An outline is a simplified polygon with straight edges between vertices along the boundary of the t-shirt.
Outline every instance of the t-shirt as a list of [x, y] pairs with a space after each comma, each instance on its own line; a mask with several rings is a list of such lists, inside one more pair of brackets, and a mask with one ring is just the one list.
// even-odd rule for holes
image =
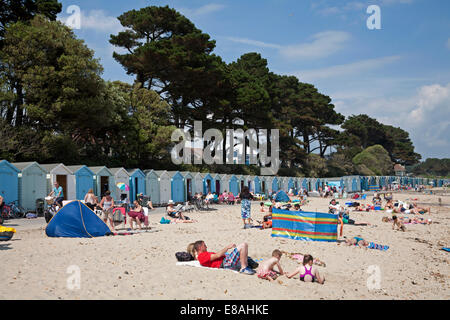
[[205, 267], [216, 268], [220, 268], [221, 265], [224, 258], [225, 257], [221, 257], [213, 261], [211, 261], [211, 255], [215, 254], [213, 253], [215, 252], [203, 252], [199, 254], [197, 258], [201, 265]]
[[53, 190], [54, 196], [57, 197], [64, 197], [63, 193], [63, 189], [62, 186], [57, 187], [59, 188], [54, 187]]

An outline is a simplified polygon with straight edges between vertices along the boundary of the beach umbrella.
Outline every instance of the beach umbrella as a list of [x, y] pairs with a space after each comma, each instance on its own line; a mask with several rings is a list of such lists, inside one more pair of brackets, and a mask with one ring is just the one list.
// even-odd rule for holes
[[124, 191], [128, 191], [130, 190], [128, 185], [127, 185], [124, 183], [120, 182], [115, 185], [121, 190]]

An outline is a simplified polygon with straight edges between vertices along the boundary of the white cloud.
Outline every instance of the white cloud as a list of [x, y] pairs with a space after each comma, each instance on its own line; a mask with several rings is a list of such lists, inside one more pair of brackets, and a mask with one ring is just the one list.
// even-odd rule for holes
[[332, 55], [342, 49], [351, 38], [349, 33], [341, 31], [325, 31], [313, 35], [310, 42], [300, 43], [302, 44], [286, 45], [282, 45], [244, 38], [232, 37], [226, 37], [227, 40], [235, 42], [263, 48], [270, 48], [277, 49], [279, 53], [283, 58], [292, 59], [317, 59]]
[[391, 125], [402, 128], [409, 133], [417, 152], [422, 154], [423, 158], [434, 157], [442, 158], [449, 157], [450, 143], [450, 98], [450, 83], [444, 84], [434, 83], [418, 87], [413, 95], [402, 97], [384, 97], [380, 96], [376, 97], [361, 95], [355, 98], [347, 97], [335, 99], [335, 96], [332, 96], [337, 111], [342, 113], [347, 116], [354, 114], [367, 114], [384, 124]]
[[400, 56], [389, 56], [380, 58], [370, 59], [359, 61], [347, 64], [343, 64], [319, 69], [298, 71], [293, 73], [295, 75], [302, 81], [307, 82], [313, 82], [319, 79], [328, 79], [332, 78], [353, 75], [360, 75], [364, 72], [378, 68], [394, 62], [400, 59]]
[[294, 59], [299, 59], [320, 58], [332, 55], [343, 48], [345, 44], [349, 41], [351, 37], [349, 33], [340, 31], [325, 31], [314, 35], [311, 42], [295, 45], [291, 45], [283, 47], [280, 51], [281, 55], [287, 58]]
[[182, 8], [178, 9], [182, 14], [191, 17], [195, 17], [205, 15], [207, 15], [211, 13], [219, 11], [225, 8], [226, 6], [222, 4], [218, 4], [210, 3], [212, 4], [207, 4], [195, 9], [186, 8]]
[[389, 6], [399, 4], [411, 4], [415, 0], [371, 0], [361, 1], [339, 2], [335, 1], [325, 0], [318, 1], [316, 0], [311, 6], [312, 9], [322, 15], [326, 16], [335, 15], [339, 15], [344, 16], [348, 13], [358, 11], [365, 14], [368, 6], [371, 5]]
[[[104, 10], [90, 10], [89, 12], [81, 11], [80, 24], [81, 30], [94, 30], [98, 32], [103, 32], [113, 34], [117, 33], [124, 29], [117, 18], [118, 17], [108, 16]], [[69, 16], [60, 17], [57, 18], [58, 20], [65, 23]]]
[[253, 46], [261, 47], [266, 48], [270, 48], [281, 49], [282, 47], [281, 45], [269, 43], [261, 41], [248, 39], [246, 38], [230, 37], [226, 37], [226, 39], [233, 42], [245, 44]]

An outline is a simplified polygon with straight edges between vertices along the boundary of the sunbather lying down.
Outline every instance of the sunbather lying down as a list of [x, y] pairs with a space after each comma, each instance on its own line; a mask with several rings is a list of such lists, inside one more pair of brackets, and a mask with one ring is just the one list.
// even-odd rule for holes
[[[301, 253], [290, 253], [285, 251], [281, 251], [284, 255], [290, 258], [290, 259], [298, 261], [300, 263], [302, 263], [305, 255]], [[313, 260], [313, 264], [320, 266], [326, 267], [326, 263], [317, 258], [314, 258]]]
[[[432, 220], [430, 219], [426, 219], [419, 217], [407, 218], [409, 217], [398, 217], [399, 221], [403, 223], [404, 224], [423, 224], [428, 225], [432, 223]], [[394, 218], [384, 217], [382, 219], [383, 222], [394, 222]]]
[[384, 251], [388, 249], [390, 247], [385, 245], [376, 244], [372, 242], [367, 241], [362, 238], [356, 237], [351, 238], [353, 239], [346, 239], [345, 242], [346, 245], [350, 246], [354, 245], [355, 246], [359, 246], [360, 248], [371, 249], [376, 249]]

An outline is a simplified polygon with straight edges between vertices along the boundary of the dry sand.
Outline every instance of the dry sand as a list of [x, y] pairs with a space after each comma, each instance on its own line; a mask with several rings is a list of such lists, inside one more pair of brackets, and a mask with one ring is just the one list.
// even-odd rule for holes
[[[49, 238], [44, 234], [45, 222], [42, 218], [31, 220], [10, 220], [4, 225], [16, 227], [17, 231], [12, 241], [0, 243], [0, 299], [199, 299], [239, 300], [256, 299], [289, 300], [320, 299], [450, 299], [449, 276], [449, 253], [439, 249], [450, 246], [449, 228], [450, 222], [450, 196], [442, 196], [443, 207], [431, 206], [432, 214], [423, 216], [434, 220], [432, 225], [407, 225], [407, 232], [393, 231], [391, 224], [381, 222], [383, 212], [352, 212], [351, 218], [357, 221], [368, 221], [376, 226], [344, 226], [345, 237], [360, 236], [368, 240], [391, 246], [387, 251], [369, 250], [323, 242], [310, 242], [271, 237], [271, 230], [243, 229], [239, 206], [217, 205], [215, 211], [189, 213], [190, 217], [200, 221], [193, 224], [159, 225], [162, 214], [152, 214], [150, 218], [152, 228], [161, 231], [127, 236], [104, 237], [92, 239], [73, 239]], [[212, 270], [176, 265], [175, 252], [184, 251], [188, 243], [203, 239], [211, 250], [217, 251], [231, 243], [248, 242], [250, 256], [255, 259], [269, 258], [273, 249], [277, 248], [291, 253], [308, 253], [325, 262], [327, 267], [318, 267], [327, 280], [324, 285], [300, 282], [298, 276], [291, 279], [281, 276], [277, 282], [271, 283], [258, 278], [225, 270]], [[418, 198], [421, 203], [438, 203], [437, 196], [420, 194], [395, 194], [396, 199]], [[369, 266], [378, 266], [381, 278], [380, 288], [369, 290], [367, 283], [374, 274], [367, 273]], [[310, 198], [311, 202], [304, 210], [326, 212], [329, 199]], [[281, 263], [285, 271], [292, 271], [298, 266], [297, 262], [283, 255]], [[80, 270], [80, 288], [74, 287], [72, 265]], [[254, 220], [261, 220], [258, 202], [252, 202], [252, 216]]]

